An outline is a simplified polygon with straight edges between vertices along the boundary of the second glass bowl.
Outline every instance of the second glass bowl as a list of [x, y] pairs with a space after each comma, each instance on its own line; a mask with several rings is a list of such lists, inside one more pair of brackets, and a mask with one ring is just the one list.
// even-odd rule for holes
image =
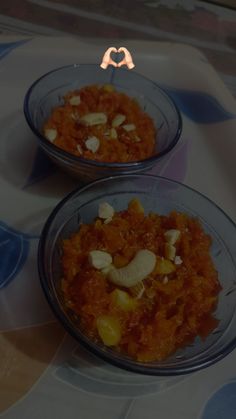
[[[220, 360], [236, 347], [236, 252], [235, 248], [236, 236], [236, 226], [219, 207], [201, 194], [182, 184], [164, 178], [147, 175], [128, 175], [99, 180], [73, 192], [58, 204], [47, 221], [43, 230], [39, 246], [38, 263], [41, 282], [46, 296], [50, 305], [66, 329], [83, 345], [91, 352], [97, 355], [109, 363], [134, 372], [152, 375], [173, 375], [186, 374], [206, 367]], [[62, 248], [62, 241], [78, 231], [82, 223], [91, 223], [97, 215], [99, 203], [108, 202], [118, 211], [123, 210], [132, 198], [139, 198], [147, 213], [152, 212], [165, 215], [174, 210], [199, 219], [206, 233], [210, 235], [212, 239], [211, 254], [219, 279], [222, 289], [220, 293], [217, 308], [214, 315], [219, 321], [218, 327], [203, 340], [196, 338], [193, 344], [180, 349], [166, 360], [158, 362], [138, 362], [113, 349], [106, 347], [91, 340], [78, 326], [78, 320], [65, 306], [61, 286], [61, 280], [63, 273], [61, 262]]]

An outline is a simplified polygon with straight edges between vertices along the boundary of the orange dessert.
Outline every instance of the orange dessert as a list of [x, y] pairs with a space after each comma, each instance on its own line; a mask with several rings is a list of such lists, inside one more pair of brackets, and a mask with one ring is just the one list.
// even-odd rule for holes
[[63, 251], [62, 262], [64, 274], [62, 281], [62, 288], [66, 306], [78, 316], [78, 327], [95, 342], [99, 342], [139, 361], [148, 361], [163, 360], [178, 349], [192, 343], [197, 335], [203, 339], [219, 324], [213, 314], [221, 287], [218, 281], [218, 276], [210, 255], [211, 238], [205, 233], [199, 221], [182, 213], [172, 212], [167, 216], [150, 213], [145, 215], [142, 205], [137, 199], [133, 199], [126, 210], [117, 212], [107, 203], [100, 204], [98, 216], [92, 224], [82, 225], [79, 231], [63, 242]]
[[59, 147], [68, 152], [80, 157], [105, 162], [128, 162], [146, 159], [154, 154], [156, 132], [154, 124], [151, 118], [141, 108], [137, 101], [123, 93], [116, 91], [112, 85], [105, 85], [101, 86], [93, 85], [68, 93], [64, 98], [64, 104], [54, 109], [50, 117], [45, 124], [43, 129], [45, 137]]

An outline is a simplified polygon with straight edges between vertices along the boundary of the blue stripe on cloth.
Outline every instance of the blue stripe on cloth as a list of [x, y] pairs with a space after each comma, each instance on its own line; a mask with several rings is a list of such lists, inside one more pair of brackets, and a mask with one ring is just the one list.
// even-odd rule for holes
[[31, 172], [23, 188], [24, 189], [40, 181], [54, 173], [56, 171], [56, 167], [55, 166], [49, 157], [39, 148], [36, 151], [32, 167]]
[[163, 86], [163, 88], [168, 95], [173, 99], [176, 105], [183, 114], [184, 114], [190, 119], [197, 123], [209, 124], [212, 123], [221, 122], [236, 118], [236, 114], [226, 111], [216, 98], [203, 92], [182, 90], [180, 89], [176, 89]]
[[21, 270], [26, 262], [29, 251], [29, 247], [30, 245], [29, 240], [37, 237], [28, 235], [18, 231], [12, 228], [0, 220], [0, 288], [2, 288], [12, 281]]
[[13, 50], [18, 47], [19, 47], [24, 44], [30, 41], [30, 39], [25, 39], [27, 40], [23, 40], [15, 42], [0, 43], [0, 60], [4, 58], [7, 55]]
[[213, 394], [207, 402], [202, 415], [201, 419], [236, 419], [236, 382], [232, 382], [226, 384]]

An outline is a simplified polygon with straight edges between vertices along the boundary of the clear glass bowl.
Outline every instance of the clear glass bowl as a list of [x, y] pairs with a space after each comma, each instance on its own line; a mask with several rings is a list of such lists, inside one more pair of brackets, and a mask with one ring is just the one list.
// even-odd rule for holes
[[[50, 216], [44, 227], [39, 245], [38, 264], [41, 283], [49, 303], [57, 316], [69, 333], [90, 351], [110, 363], [122, 368], [139, 373], [154, 375], [175, 375], [189, 373], [208, 366], [218, 361], [232, 351], [236, 345], [236, 226], [222, 210], [206, 197], [188, 187], [176, 182], [160, 177], [143, 174], [112, 177], [96, 181], [81, 189], [74, 191], [59, 203]], [[203, 341], [197, 338], [193, 344], [178, 351], [164, 361], [147, 363], [137, 362], [109, 348], [94, 343], [84, 334], [79, 330], [74, 317], [64, 306], [60, 283], [62, 272], [60, 261], [62, 240], [69, 237], [73, 232], [78, 231], [81, 223], [91, 223], [97, 215], [99, 202], [109, 202], [117, 211], [125, 209], [131, 198], [138, 197], [144, 206], [146, 212], [152, 211], [161, 214], [167, 214], [174, 209], [199, 218], [206, 232], [211, 235], [213, 240], [211, 252], [222, 288], [219, 296], [219, 300], [215, 315], [219, 322], [218, 327]]]
[[[177, 143], [182, 130], [182, 122], [180, 113], [171, 98], [159, 87], [153, 82], [138, 74], [133, 71], [111, 67], [106, 70], [101, 69], [98, 65], [88, 64], [83, 64], [79, 65], [75, 64], [70, 66], [60, 68], [46, 74], [39, 79], [31, 86], [26, 94], [24, 102], [24, 109], [25, 117], [30, 127], [38, 139], [39, 144], [52, 160], [63, 169], [84, 181], [93, 180], [110, 175], [129, 174], [145, 171], [151, 168], [157, 161], [168, 153]], [[45, 122], [48, 118], [53, 108], [63, 104], [63, 96], [69, 91], [77, 89], [90, 84], [113, 84], [117, 90], [137, 99], [142, 109], [146, 111], [153, 119], [157, 129], [156, 148], [155, 155], [145, 160], [126, 163], [107, 163], [99, 162], [78, 157], [65, 151], [48, 141], [42, 134], [42, 128]]]

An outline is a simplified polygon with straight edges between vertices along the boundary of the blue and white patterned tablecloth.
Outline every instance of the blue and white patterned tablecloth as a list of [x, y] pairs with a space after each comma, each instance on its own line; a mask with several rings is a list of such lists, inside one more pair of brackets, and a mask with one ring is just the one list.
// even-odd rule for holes
[[[1, 38], [0, 43], [0, 89], [1, 93], [0, 114], [0, 182], [1, 194], [0, 217], [0, 414], [5, 419], [26, 418], [74, 418], [89, 419], [99, 415], [104, 419], [153, 419], [157, 417], [161, 419], [236, 419], [236, 351], [216, 365], [192, 375], [177, 378], [147, 377], [125, 372], [104, 363], [84, 351], [72, 338], [67, 335], [55, 319], [44, 298], [39, 282], [36, 263], [38, 241], [43, 224], [55, 204], [80, 183], [58, 170], [39, 149], [24, 119], [22, 107], [25, 91], [35, 79], [50, 69], [75, 62], [89, 62], [100, 63], [100, 59], [107, 46], [105, 42], [94, 40], [87, 42], [70, 38], [39, 38], [7, 39]], [[127, 45], [133, 54], [137, 71], [157, 81], [173, 97], [183, 116], [184, 128], [179, 145], [151, 172], [181, 181], [197, 189], [208, 196], [219, 205], [236, 221], [235, 172], [236, 138], [236, 103], [203, 55], [195, 49], [180, 44], [140, 42], [129, 41]]]

